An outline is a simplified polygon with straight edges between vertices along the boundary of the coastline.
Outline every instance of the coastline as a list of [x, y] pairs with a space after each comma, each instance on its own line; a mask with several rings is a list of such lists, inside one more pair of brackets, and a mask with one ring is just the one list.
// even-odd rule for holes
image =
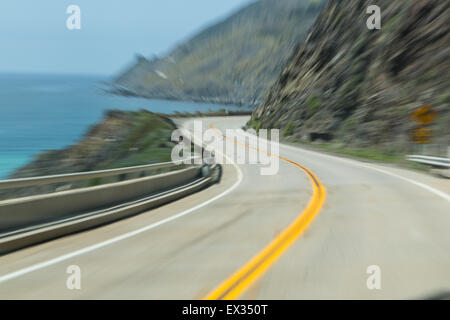
[[[172, 120], [166, 116], [153, 113], [145, 110], [134, 111], [109, 110], [100, 122], [88, 128], [81, 139], [67, 147], [56, 150], [46, 151], [37, 154], [32, 161], [18, 168], [11, 174], [10, 179], [63, 174], [77, 172], [82, 172], [133, 166], [170, 161], [172, 148], [174, 144], [171, 140], [171, 136], [176, 127]], [[13, 190], [0, 192], [0, 200], [12, 195], [27, 196], [40, 193], [44, 191], [61, 188], [81, 187], [86, 186], [76, 182], [68, 186], [60, 183], [36, 187], [26, 187]], [[99, 181], [84, 181], [90, 185], [96, 185]]]
[[104, 90], [106, 93], [119, 96], [126, 97], [130, 97], [146, 99], [151, 100], [163, 100], [181, 102], [187, 102], [207, 104], [213, 104], [238, 107], [246, 109], [253, 109], [259, 106], [264, 100], [236, 100], [230, 97], [213, 97], [201, 96], [203, 97], [184, 95], [168, 95], [162, 94], [158, 95], [154, 94], [145, 94], [137, 93], [123, 87], [119, 88], [113, 84], [109, 84], [110, 88]]
[[35, 160], [41, 152], [66, 148], [80, 140], [88, 128], [97, 124], [102, 120], [107, 110], [116, 109], [127, 111], [148, 110], [159, 114], [190, 113], [224, 109], [231, 110], [243, 110], [243, 107], [208, 103], [147, 99], [135, 97], [127, 97], [104, 93], [107, 79], [100, 77], [41, 74], [15, 74], [12, 78], [7, 74], [0, 74], [0, 94], [2, 98], [0, 105], [0, 172], [0, 179], [7, 179], [19, 168]]

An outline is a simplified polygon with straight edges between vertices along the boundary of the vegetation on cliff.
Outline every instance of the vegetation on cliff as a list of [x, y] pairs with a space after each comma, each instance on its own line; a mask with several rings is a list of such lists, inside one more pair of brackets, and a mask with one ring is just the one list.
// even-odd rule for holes
[[113, 86], [115, 92], [127, 95], [135, 95], [148, 97], [212, 102], [239, 105], [254, 106], [262, 102], [266, 90], [274, 83], [294, 45], [304, 38], [317, 16], [324, 6], [325, 0], [259, 0], [242, 9], [223, 21], [208, 28], [186, 42], [179, 45], [165, 57], [148, 60], [142, 56], [138, 57], [136, 63], [117, 78]]
[[[169, 118], [146, 111], [128, 112], [112, 110], [108, 112], [102, 122], [92, 127], [85, 136], [77, 143], [64, 149], [44, 152], [40, 154], [29, 164], [17, 170], [10, 178], [19, 178], [91, 171], [124, 167], [171, 161], [171, 152], [174, 144], [171, 140], [171, 135], [176, 126]], [[99, 178], [91, 181], [86, 181], [69, 185], [62, 183], [33, 187], [27, 187], [9, 191], [0, 191], [0, 199], [11, 196], [18, 197], [52, 191], [62, 188], [72, 188], [100, 184]]]
[[392, 153], [409, 151], [411, 133], [417, 123], [410, 118], [411, 112], [424, 105], [430, 105], [438, 115], [430, 127], [433, 133], [433, 143], [441, 146], [445, 153], [450, 135], [450, 105], [449, 94], [450, 80], [448, 72], [450, 65], [449, 45], [450, 37], [448, 18], [450, 14], [450, 2], [437, 0], [415, 1], [402, 1], [380, 0], [375, 2], [381, 8], [382, 18], [381, 30], [369, 30], [366, 26], [367, 14], [366, 9], [374, 1], [362, 0], [352, 0], [346, 1], [330, 0], [313, 26], [305, 41], [299, 44], [276, 82], [269, 91], [264, 102], [255, 110], [249, 125], [260, 128], [280, 128], [287, 139], [309, 141], [314, 134], [321, 134], [337, 145], [359, 148], [377, 148]]

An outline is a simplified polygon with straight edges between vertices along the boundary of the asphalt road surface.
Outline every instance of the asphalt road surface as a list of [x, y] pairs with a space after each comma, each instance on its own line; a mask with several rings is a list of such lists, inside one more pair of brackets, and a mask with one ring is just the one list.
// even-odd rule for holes
[[[332, 156], [291, 146], [280, 145], [279, 172], [274, 175], [261, 175], [262, 164], [224, 165], [222, 182], [201, 192], [164, 206], [118, 222], [44, 243], [0, 257], [0, 299], [201, 299], [205, 298], [280, 299], [404, 299], [427, 298], [450, 290], [450, 180], [398, 168]], [[225, 128], [241, 128], [249, 117], [202, 118], [204, 130], [212, 125], [226, 136]], [[81, 269], [81, 290], [69, 290], [65, 284], [70, 275], [66, 271], [73, 264]], [[368, 290], [367, 279], [377, 275], [381, 289]], [[378, 266], [380, 272], [372, 275], [367, 273], [368, 266]], [[184, 120], [183, 126], [192, 130], [193, 120]], [[249, 148], [238, 143], [237, 148]]]

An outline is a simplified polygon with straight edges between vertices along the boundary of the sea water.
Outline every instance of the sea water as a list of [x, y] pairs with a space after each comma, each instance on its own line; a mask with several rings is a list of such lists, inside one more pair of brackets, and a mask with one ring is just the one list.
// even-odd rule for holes
[[72, 144], [81, 138], [88, 128], [101, 120], [106, 110], [117, 109], [130, 111], [144, 109], [154, 112], [163, 113], [206, 111], [223, 109], [234, 110], [243, 110], [238, 107], [188, 102], [183, 102], [125, 97], [104, 93], [105, 83], [110, 80], [106, 77], [96, 76], [52, 75], [34, 74], [0, 74], [0, 179], [4, 179], [16, 169], [31, 161], [37, 154], [43, 151], [60, 149]]

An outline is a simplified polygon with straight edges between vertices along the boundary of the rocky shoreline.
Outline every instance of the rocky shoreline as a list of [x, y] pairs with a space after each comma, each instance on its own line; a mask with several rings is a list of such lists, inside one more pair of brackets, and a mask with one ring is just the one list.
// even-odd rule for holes
[[113, 83], [108, 85], [111, 87], [106, 91], [107, 93], [127, 97], [132, 97], [148, 99], [157, 99], [173, 101], [181, 101], [201, 103], [207, 103], [230, 106], [235, 106], [254, 109], [262, 103], [264, 99], [238, 99], [231, 97], [206, 97], [192, 96], [180, 94], [160, 94], [151, 94], [143, 92], [139, 93], [133, 91], [125, 88], [120, 88]]
[[[109, 110], [102, 121], [88, 129], [87, 133], [76, 143], [64, 149], [48, 151], [38, 154], [32, 162], [16, 170], [9, 178], [11, 179], [90, 171], [140, 165], [170, 161], [172, 148], [174, 144], [171, 140], [171, 134], [176, 127], [172, 120], [166, 116], [143, 110], [134, 112], [127, 111]], [[66, 186], [62, 183], [35, 187], [29, 187], [6, 191], [0, 191], [0, 200], [13, 196], [19, 197], [54, 191], [60, 188], [69, 188], [85, 186], [86, 183], [90, 185], [98, 183], [98, 181], [88, 181], [77, 185]]]

